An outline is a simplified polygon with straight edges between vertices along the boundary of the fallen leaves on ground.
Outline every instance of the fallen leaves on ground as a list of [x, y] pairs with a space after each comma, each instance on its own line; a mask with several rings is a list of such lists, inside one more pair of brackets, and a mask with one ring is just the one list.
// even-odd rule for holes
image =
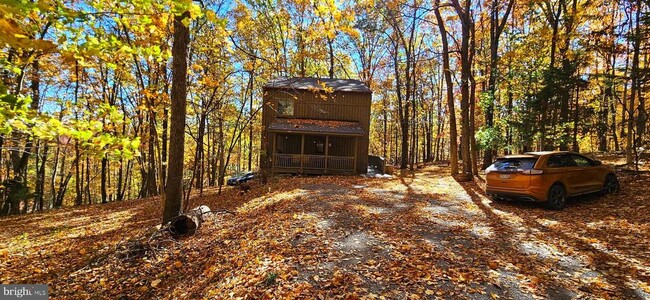
[[570, 201], [563, 211], [549, 211], [534, 203], [493, 203], [475, 183], [458, 183], [449, 176], [447, 168], [431, 166], [405, 177], [370, 179], [353, 176], [335, 176], [280, 178], [267, 185], [256, 185], [243, 195], [238, 189], [228, 189], [220, 196], [209, 190], [204, 197], [194, 197], [192, 205], [205, 204], [214, 209], [225, 208], [238, 211], [235, 216], [221, 216], [208, 220], [194, 237], [179, 241], [166, 241], [161, 250], [127, 259], [115, 254], [118, 247], [131, 238], [144, 235], [159, 222], [161, 202], [155, 198], [69, 209], [3, 219], [0, 230], [3, 243], [0, 247], [0, 283], [48, 283], [53, 298], [236, 298], [259, 299], [285, 298], [410, 299], [445, 298], [495, 299], [504, 298], [641, 298], [650, 296], [649, 216], [647, 176], [621, 175], [622, 193], [604, 197], [590, 196]]

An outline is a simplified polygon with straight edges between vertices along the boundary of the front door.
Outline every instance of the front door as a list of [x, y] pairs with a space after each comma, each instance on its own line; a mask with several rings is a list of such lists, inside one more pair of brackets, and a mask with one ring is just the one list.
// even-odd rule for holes
[[325, 138], [323, 137], [315, 137], [314, 140], [314, 153], [317, 155], [324, 155], [325, 153]]

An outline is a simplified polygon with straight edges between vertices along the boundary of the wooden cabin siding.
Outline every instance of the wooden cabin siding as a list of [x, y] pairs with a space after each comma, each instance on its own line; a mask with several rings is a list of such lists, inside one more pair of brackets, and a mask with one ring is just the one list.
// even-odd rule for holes
[[[347, 121], [359, 122], [364, 132], [363, 136], [356, 137], [357, 148], [356, 173], [367, 173], [368, 155], [371, 100], [372, 94], [363, 92], [347, 92], [337, 91], [330, 93], [325, 93], [321, 91], [284, 89], [280, 88], [264, 88], [264, 106], [262, 112], [262, 153], [260, 165], [264, 168], [271, 168], [271, 157], [273, 153], [273, 142], [274, 134], [266, 130], [271, 123], [277, 118], [294, 118]], [[279, 99], [293, 99], [293, 116], [280, 116], [277, 111]], [[351, 138], [347, 143], [355, 143], [355, 139]]]

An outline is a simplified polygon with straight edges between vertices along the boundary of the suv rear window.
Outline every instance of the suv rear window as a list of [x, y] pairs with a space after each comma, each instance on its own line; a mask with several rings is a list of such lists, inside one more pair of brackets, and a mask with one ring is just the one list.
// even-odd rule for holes
[[491, 171], [507, 171], [524, 170], [528, 170], [532, 169], [537, 161], [537, 158], [502, 158], [504, 159], [499, 159], [486, 170]]

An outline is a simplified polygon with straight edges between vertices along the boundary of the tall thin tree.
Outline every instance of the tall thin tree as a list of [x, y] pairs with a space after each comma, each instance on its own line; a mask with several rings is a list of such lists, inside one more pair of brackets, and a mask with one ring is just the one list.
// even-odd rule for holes
[[163, 223], [168, 222], [174, 218], [181, 212], [181, 208], [183, 193], [183, 183], [184, 137], [186, 110], [187, 86], [187, 69], [188, 47], [190, 37], [189, 28], [183, 21], [189, 17], [189, 12], [185, 12], [174, 17], [174, 26], [172, 53], [172, 72], [171, 105], [170, 138], [174, 143], [169, 144], [169, 159], [168, 172], [164, 205], [163, 219]]

